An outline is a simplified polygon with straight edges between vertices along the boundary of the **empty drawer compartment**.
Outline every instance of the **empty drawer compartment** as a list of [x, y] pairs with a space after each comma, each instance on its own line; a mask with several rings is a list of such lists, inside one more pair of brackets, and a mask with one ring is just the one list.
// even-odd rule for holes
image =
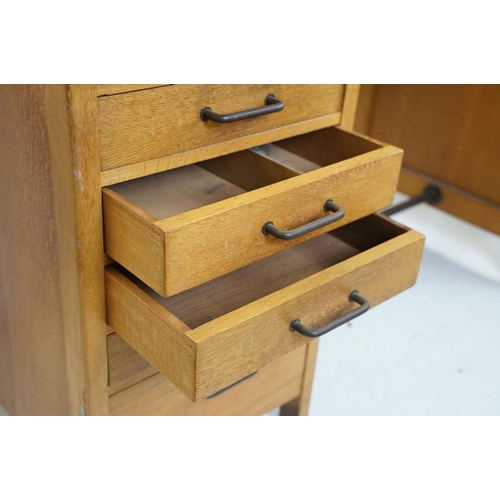
[[261, 147], [103, 188], [105, 245], [106, 253], [164, 297], [177, 294], [371, 214], [391, 204], [397, 184], [402, 158], [402, 150], [339, 128], [333, 127]]

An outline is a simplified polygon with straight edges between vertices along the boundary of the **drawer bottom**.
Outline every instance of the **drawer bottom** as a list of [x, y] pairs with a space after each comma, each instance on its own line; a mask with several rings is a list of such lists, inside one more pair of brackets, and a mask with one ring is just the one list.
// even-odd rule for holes
[[197, 416], [214, 416], [261, 415], [287, 403], [300, 396], [308, 346], [306, 345], [282, 357], [261, 369], [252, 377], [231, 388], [212, 399], [204, 399], [194, 403], [181, 392], [163, 375], [158, 373], [112, 395], [109, 400], [110, 415]]

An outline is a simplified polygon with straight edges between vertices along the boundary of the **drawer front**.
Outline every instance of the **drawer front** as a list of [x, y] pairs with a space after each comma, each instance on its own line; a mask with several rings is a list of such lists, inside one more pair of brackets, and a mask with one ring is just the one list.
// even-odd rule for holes
[[[202, 163], [198, 166], [186, 167], [103, 189], [106, 253], [164, 297], [175, 295], [373, 213], [391, 204], [396, 187], [402, 158], [402, 151], [335, 127], [284, 141], [273, 146], [285, 157], [267, 157], [265, 151], [244, 151]], [[296, 229], [333, 215], [325, 210], [325, 204], [330, 198], [345, 214], [333, 222], [307, 232], [298, 238], [287, 240], [263, 232], [264, 225], [271, 221], [275, 227], [286, 230]]]
[[[217, 144], [226, 143], [245, 137], [254, 136], [250, 141], [232, 146], [232, 152], [268, 142], [260, 133], [330, 116], [330, 123], [320, 122], [317, 128], [340, 123], [340, 117], [344, 96], [345, 85], [267, 85], [173, 85], [117, 95], [106, 96], [98, 98], [98, 106], [101, 165], [102, 171], [196, 150]], [[231, 123], [219, 123], [201, 120], [200, 111], [207, 106], [219, 114], [228, 114], [245, 110], [264, 107], [265, 97], [272, 93], [285, 104], [283, 110], [271, 114], [245, 119]], [[295, 127], [284, 133], [280, 139], [302, 132]], [[180, 157], [177, 164], [187, 164]], [[220, 151], [210, 157], [224, 153]], [[306, 129], [313, 130], [309, 124]]]
[[[161, 374], [154, 375], [119, 392], [115, 393], [109, 398], [110, 415], [208, 416], [261, 415], [287, 403], [300, 395], [306, 352], [306, 348], [302, 347], [264, 367], [253, 376], [211, 399], [204, 399], [194, 404]], [[110, 361], [116, 366], [127, 362], [116, 358], [115, 351], [110, 351]], [[122, 366], [119, 372], [130, 372], [130, 367]]]
[[290, 330], [291, 321], [298, 319], [309, 328], [317, 328], [360, 306], [349, 302], [350, 293], [356, 289], [373, 307], [409, 287], [415, 282], [423, 248], [423, 236], [379, 216], [371, 216], [293, 248], [172, 298], [165, 300], [134, 278], [126, 276], [114, 268], [106, 269], [107, 310], [109, 324], [115, 331], [193, 401], [205, 398], [307, 343], [310, 339]]

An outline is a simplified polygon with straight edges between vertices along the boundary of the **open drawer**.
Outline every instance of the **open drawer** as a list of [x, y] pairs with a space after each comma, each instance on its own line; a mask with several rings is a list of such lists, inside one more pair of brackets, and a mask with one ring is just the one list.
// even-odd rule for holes
[[[424, 242], [423, 236], [382, 216], [373, 215], [328, 233], [170, 298], [163, 298], [126, 271], [110, 266], [106, 270], [107, 322], [116, 332], [193, 401], [205, 398], [305, 344], [311, 339], [304, 335], [304, 327], [310, 330], [330, 330], [357, 311], [366, 311], [368, 302], [372, 307], [411, 286], [416, 280]], [[362, 300], [351, 302], [354, 290]]]
[[332, 127], [282, 141], [115, 185], [103, 189], [105, 245], [107, 254], [165, 298], [182, 292], [373, 213], [391, 204], [397, 184], [402, 158], [402, 150], [337, 127]]

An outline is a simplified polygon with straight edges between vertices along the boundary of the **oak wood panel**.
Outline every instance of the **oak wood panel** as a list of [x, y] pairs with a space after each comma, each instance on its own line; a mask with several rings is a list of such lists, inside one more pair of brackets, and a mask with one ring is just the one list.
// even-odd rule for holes
[[[178, 214], [154, 223], [165, 235], [164, 280], [159, 287], [157, 277], [151, 275], [151, 265], [140, 261], [140, 253], [133, 258], [122, 255], [136, 243], [130, 240], [131, 230], [106, 235], [106, 247], [107, 253], [163, 296], [171, 296], [211, 280], [217, 277], [313, 238], [336, 227], [340, 227], [390, 205], [396, 188], [403, 151], [391, 146], [385, 146], [337, 128], [332, 128], [276, 143], [307, 159], [311, 158], [322, 168], [286, 179], [295, 172], [282, 168], [278, 174], [286, 177], [283, 181]], [[154, 211], [156, 216], [173, 213], [168, 206], [173, 204], [176, 211], [180, 195], [187, 197], [194, 206], [201, 200], [217, 200], [219, 189], [227, 189], [224, 180], [198, 184], [197, 176], [187, 177], [180, 170], [158, 174], [158, 179], [141, 179], [128, 182], [129, 192], [125, 193], [122, 186], [114, 189], [138, 201], [144, 200], [143, 208]], [[345, 209], [345, 216], [337, 222], [293, 240], [280, 240], [262, 233], [262, 226], [270, 220], [279, 228], [292, 229], [325, 216], [323, 205], [329, 198]], [[202, 163], [213, 171], [223, 170], [224, 177], [228, 177], [228, 169], [235, 171], [230, 179], [236, 182], [240, 168], [249, 165], [248, 156], [255, 155], [255, 164], [276, 162], [257, 153], [247, 151]], [[126, 200], [109, 188], [104, 188], [105, 228], [114, 227], [115, 212], [106, 207], [112, 195], [116, 204]], [[177, 185], [175, 181], [181, 176], [186, 185]], [[153, 186], [157, 181], [165, 185], [164, 189]], [[193, 206], [181, 200], [184, 207]], [[125, 218], [119, 223], [127, 224]], [[234, 196], [236, 191], [227, 191]], [[134, 190], [139, 192], [132, 197]]]
[[1, 85], [0, 90], [2, 117], [0, 124], [0, 235], [0, 401], [11, 415], [78, 415], [84, 400], [82, 351], [79, 322], [75, 232], [71, 166], [72, 154], [70, 147], [66, 92], [64, 85]]
[[417, 171], [494, 203], [500, 204], [500, 164], [497, 160], [500, 156], [500, 121], [498, 117], [500, 113], [500, 85], [377, 85], [370, 134], [402, 147], [405, 151], [405, 164], [413, 170]]
[[[344, 247], [330, 235], [317, 238], [298, 247], [249, 266], [228, 277], [224, 277], [170, 299], [163, 299], [146, 287], [142, 289], [115, 269], [107, 270], [108, 320], [115, 331], [164, 374], [183, 372], [182, 364], [189, 362], [186, 370], [191, 378], [193, 358], [181, 361], [188, 342], [195, 353], [195, 377], [180, 387], [178, 380], [171, 380], [193, 400], [203, 398], [229, 385], [268, 363], [308, 342], [306, 338], [289, 331], [289, 322], [298, 317], [306, 324], [315, 327], [352, 308], [346, 299], [353, 288], [365, 295], [373, 306], [409, 287], [415, 281], [422, 252], [423, 238], [420, 234], [402, 228], [379, 217], [360, 220], [351, 231], [358, 239], [363, 233], [370, 239], [374, 234], [377, 239], [365, 244], [375, 246], [349, 258], [354, 250], [344, 250], [344, 261], [331, 265], [343, 256], [336, 251]], [[312, 244], [323, 245], [325, 238], [331, 238], [331, 253], [323, 248], [318, 255]], [[174, 364], [162, 360], [159, 353], [175, 357]], [[184, 332], [173, 324], [175, 316], [181, 319]], [[349, 239], [349, 231], [340, 228], [341, 240]], [[381, 231], [385, 226], [387, 241], [380, 243]], [[370, 219], [375, 222], [378, 230], [370, 234]], [[394, 234], [394, 227], [401, 233]], [[280, 260], [277, 267], [273, 261]]]
[[226, 199], [243, 194], [245, 190], [197, 165], [190, 165], [185, 167], [124, 183], [116, 185], [111, 188], [104, 188], [105, 198], [110, 193], [116, 193], [121, 197], [115, 196], [116, 200], [124, 199], [130, 202], [129, 206], [138, 206], [138, 214], [142, 213], [153, 216], [147, 218], [148, 222], [154, 223], [167, 218]]
[[370, 135], [370, 129], [373, 117], [373, 111], [375, 100], [375, 96], [377, 85], [373, 84], [364, 84], [360, 86], [359, 98], [356, 109], [355, 121], [354, 126], [354, 130], [366, 135]]
[[[235, 168], [235, 161], [233, 155], [228, 155], [212, 160], [208, 160], [201, 163], [203, 169], [211, 172], [217, 176], [219, 184], [221, 179], [236, 185], [244, 191], [250, 191], [274, 184], [283, 180], [294, 177], [301, 173], [277, 161], [273, 157], [271, 162], [266, 156], [256, 154], [250, 150], [237, 153], [237, 168]], [[320, 168], [316, 164], [315, 169]]]
[[500, 235], [500, 204], [490, 203], [481, 198], [476, 197], [465, 191], [457, 189], [456, 187], [438, 181], [428, 176], [404, 167], [401, 172], [398, 188], [403, 192], [411, 196], [415, 196], [421, 193], [429, 183], [439, 184], [443, 196], [438, 208], [469, 222]]
[[169, 156], [148, 161], [111, 169], [101, 173], [101, 186], [107, 186], [148, 175], [150, 175], [205, 160], [225, 155], [289, 137], [340, 124], [341, 112], [301, 122], [231, 140], [190, 151], [180, 153]]
[[316, 361], [319, 340], [317, 339], [308, 343], [306, 347], [306, 352], [300, 395], [287, 403], [280, 408], [280, 416], [307, 416], [308, 412], [311, 394]]
[[[98, 102], [101, 155], [101, 164], [103, 170], [158, 158], [215, 144], [271, 129], [339, 112], [342, 108], [344, 93], [344, 85], [267, 85], [176, 85], [100, 98]], [[200, 110], [208, 106], [213, 110], [222, 114], [248, 109], [262, 107], [267, 94], [274, 94], [286, 104], [281, 112], [227, 124], [222, 124], [209, 121], [203, 122], [200, 118]]]
[[353, 128], [356, 115], [356, 110], [360, 92], [360, 84], [352, 84], [346, 86], [346, 90], [344, 100], [342, 114], [342, 119], [340, 125], [345, 128], [349, 129]]
[[148, 275], [148, 283], [155, 288], [163, 286], [165, 272], [164, 267], [164, 233], [154, 225], [158, 219], [125, 199], [117, 199], [114, 192], [107, 192], [103, 194], [107, 202], [103, 204], [105, 240], [105, 249], [108, 254], [112, 255], [126, 267], [133, 270], [140, 276]]
[[117, 94], [136, 91], [160, 87], [165, 85], [157, 84], [96, 84], [97, 90], [97, 96], [103, 96]]
[[[290, 336], [289, 323], [297, 317], [305, 324], [313, 328], [323, 324], [353, 307], [345, 301], [350, 292], [355, 289], [368, 298], [372, 307], [413, 285], [416, 279], [423, 246], [423, 236], [413, 233], [408, 233], [399, 237], [289, 286], [282, 290], [197, 328], [189, 336], [197, 345], [197, 396], [202, 397], [215, 391], [221, 380], [234, 381], [250, 371], [249, 366], [262, 366], [308, 341], [298, 334]], [[324, 298], [329, 297], [327, 305]]]
[[78, 287], [77, 240], [75, 227], [76, 217], [75, 196], [71, 189], [74, 180], [71, 168], [73, 154], [69, 124], [67, 85], [47, 85], [44, 87], [46, 96], [47, 124], [50, 131], [49, 140], [53, 169], [53, 180], [55, 203], [56, 226], [59, 237], [59, 247], [58, 251], [61, 280], [61, 295], [63, 314], [63, 325], [65, 337], [66, 365], [69, 389], [69, 397], [72, 403], [69, 411], [71, 415], [81, 414], [85, 404], [85, 386], [82, 333], [80, 319], [80, 295]]
[[223, 415], [245, 415], [252, 416], [261, 415], [274, 409], [297, 397], [301, 389], [302, 376], [305, 348], [302, 347], [268, 365], [257, 372], [254, 376], [212, 399], [205, 399], [194, 403], [187, 398], [161, 374], [157, 374], [133, 386], [114, 395], [110, 399], [110, 414], [115, 415], [166, 415], [170, 416]]
[[109, 379], [109, 394], [110, 396], [151, 376], [159, 372], [153, 366], [116, 334], [112, 333], [107, 337], [108, 353]]
[[144, 355], [144, 350], [140, 348], [146, 341], [149, 355], [145, 358], [155, 367], [162, 366], [164, 374], [180, 389], [192, 399], [194, 399], [196, 345], [185, 335], [190, 329], [182, 321], [167, 311], [159, 304], [148, 297], [145, 292], [140, 289], [127, 286], [127, 280], [115, 269], [111, 267], [106, 269], [107, 312], [108, 320], [113, 329], [135, 349]]
[[376, 150], [388, 145], [373, 138], [365, 136], [357, 132], [344, 129], [340, 127], [331, 127], [310, 133], [300, 135], [296, 137], [275, 142], [274, 145], [316, 164], [323, 167], [362, 155]]
[[97, 114], [97, 91], [94, 85], [69, 85], [69, 110], [71, 139], [73, 151], [72, 162], [75, 201], [78, 278], [80, 297], [81, 325], [85, 374], [85, 398], [87, 415], [106, 415], [108, 411], [107, 382], [108, 383], [106, 334], [107, 330], [104, 285], [104, 256], [101, 189], [99, 175], [99, 154]]

